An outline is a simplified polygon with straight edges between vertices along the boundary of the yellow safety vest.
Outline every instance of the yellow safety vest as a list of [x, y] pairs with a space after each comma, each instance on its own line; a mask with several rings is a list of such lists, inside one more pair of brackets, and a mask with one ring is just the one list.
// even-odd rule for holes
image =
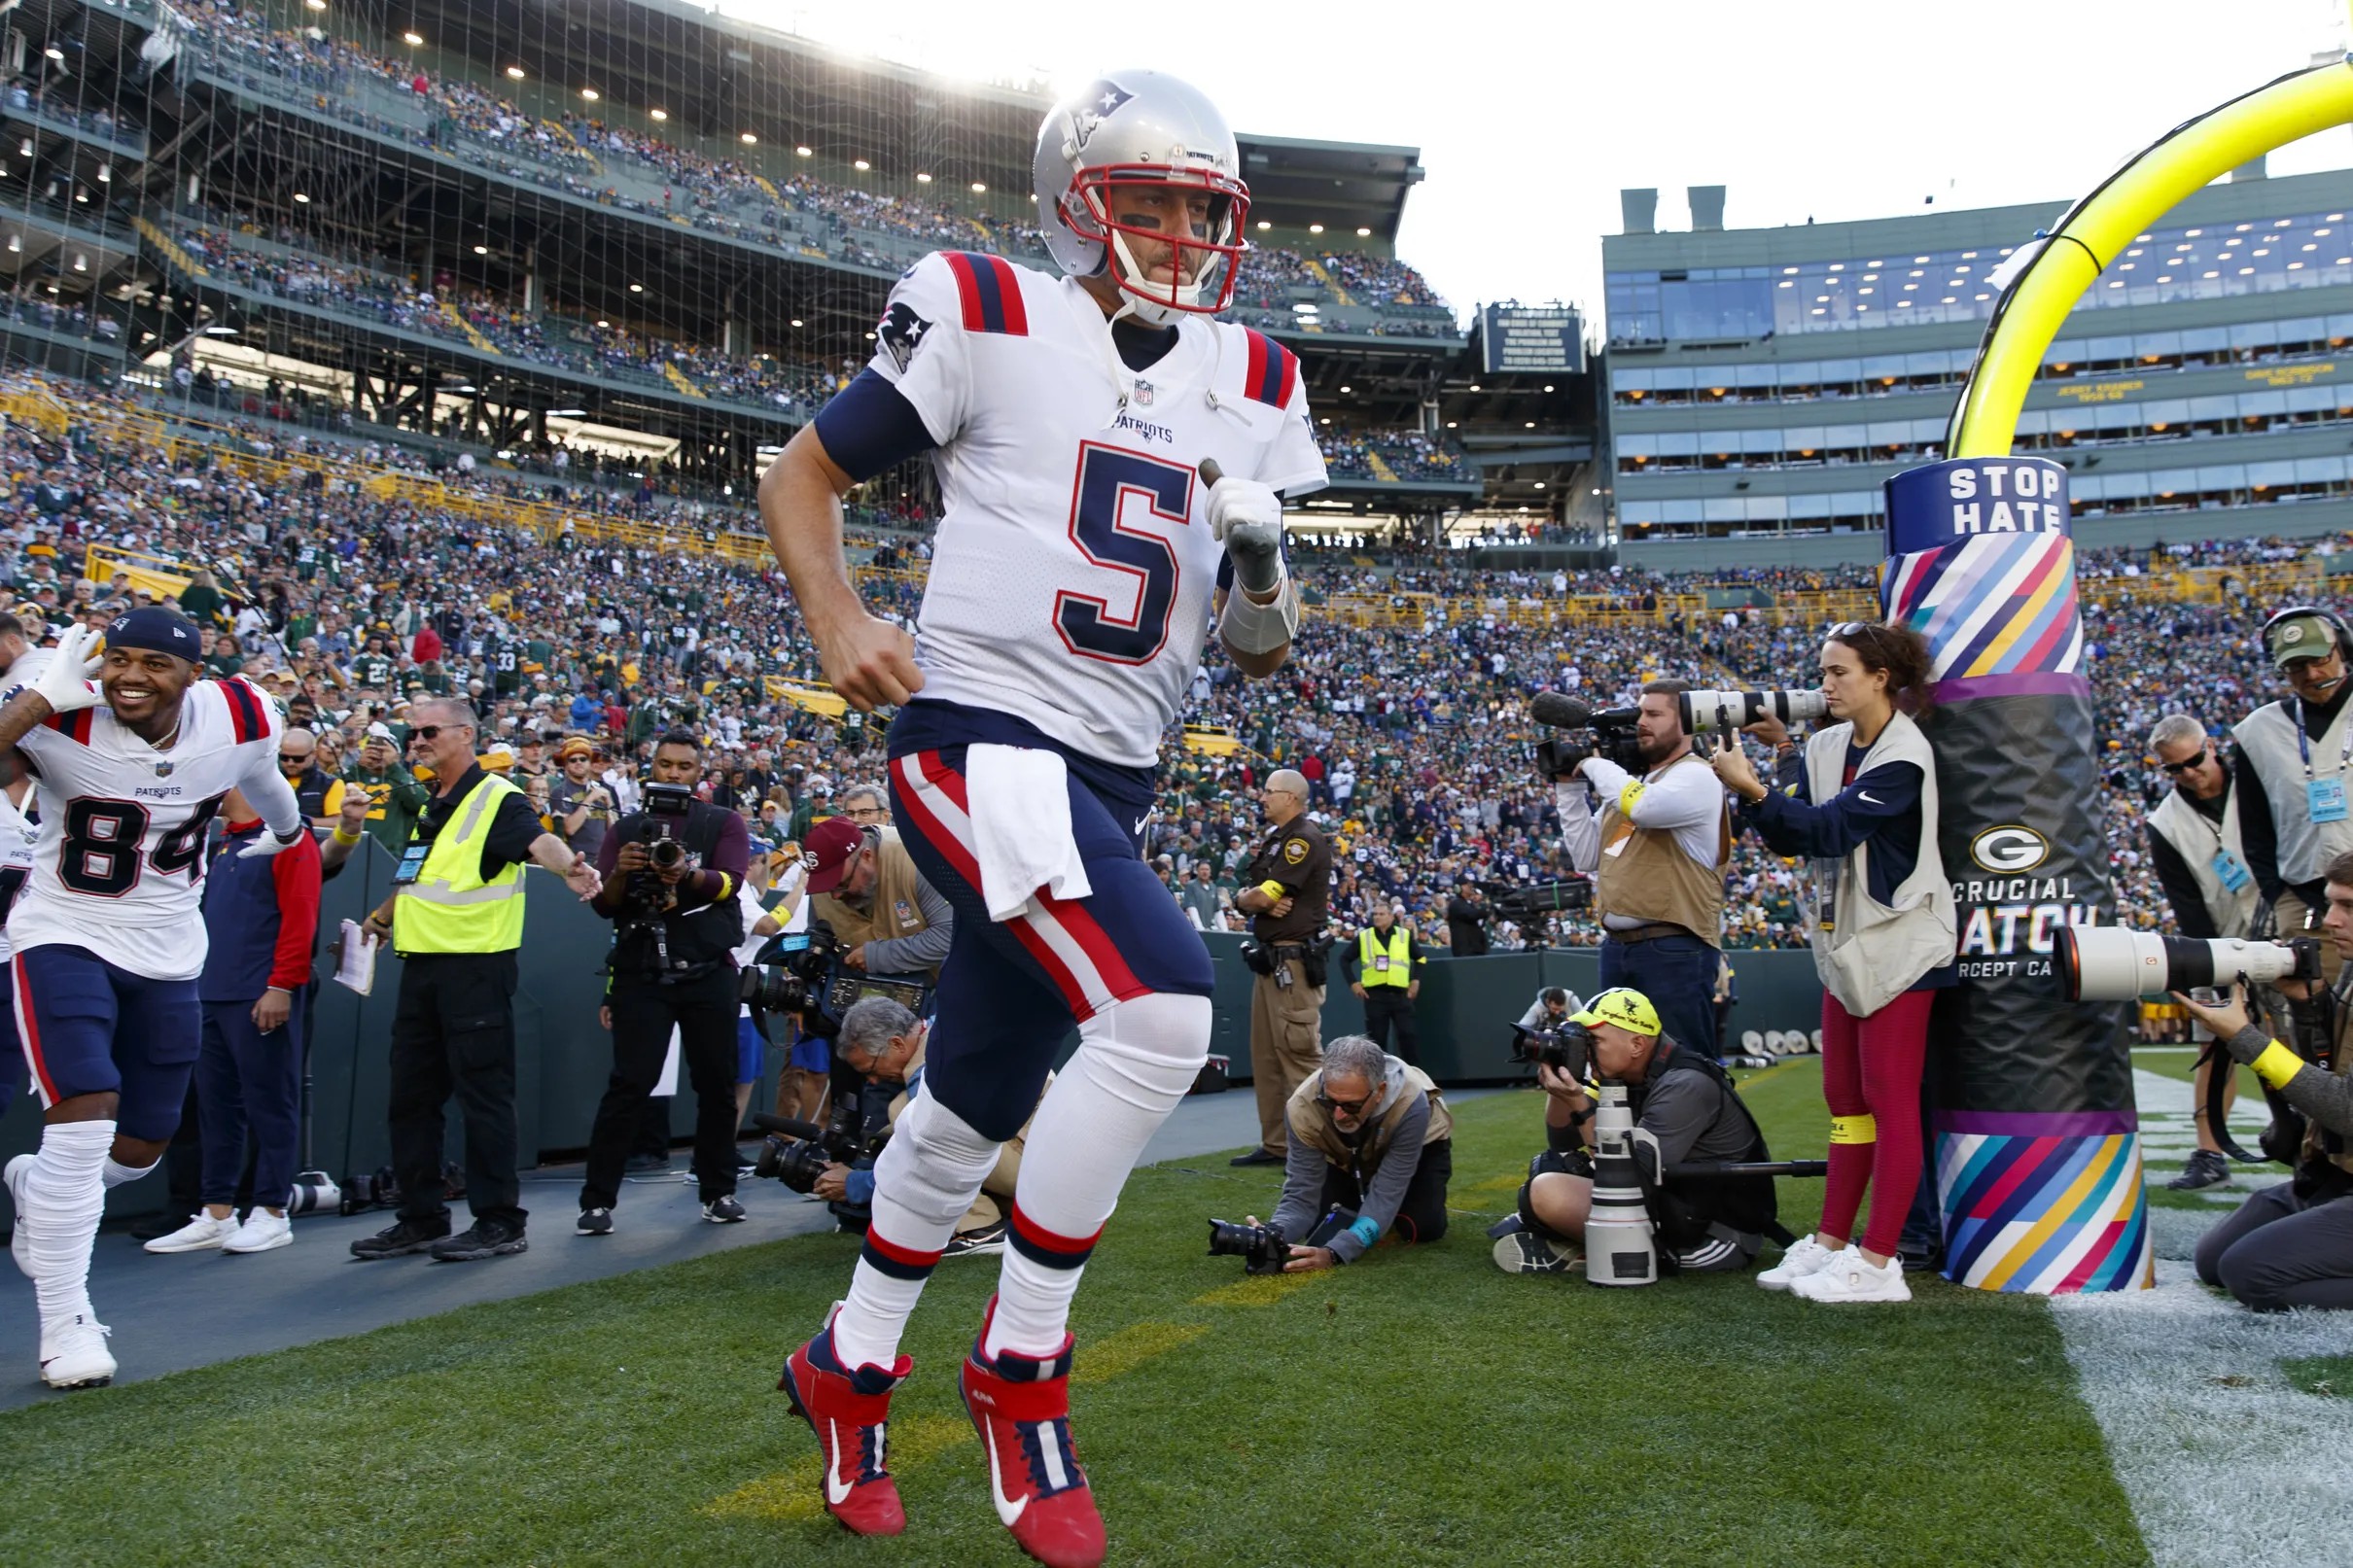
[[1411, 982], [1409, 954], [1411, 938], [1407, 928], [1401, 923], [1392, 926], [1386, 953], [1379, 950], [1377, 929], [1367, 926], [1359, 932], [1359, 967], [1360, 983], [1369, 989], [1378, 986], [1407, 987]]
[[426, 855], [417, 881], [396, 889], [394, 947], [400, 955], [496, 953], [520, 947], [524, 919], [524, 891], [521, 863], [509, 864], [486, 884], [480, 875], [483, 842], [503, 797], [521, 793], [505, 778], [488, 773], [461, 801]]

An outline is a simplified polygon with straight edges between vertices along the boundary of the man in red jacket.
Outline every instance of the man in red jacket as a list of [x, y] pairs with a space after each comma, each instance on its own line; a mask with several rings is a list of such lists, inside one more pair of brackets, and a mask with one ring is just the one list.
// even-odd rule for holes
[[[322, 880], [321, 854], [309, 833], [275, 857], [241, 857], [235, 853], [263, 823], [237, 790], [225, 797], [223, 848], [207, 867], [201, 901], [210, 946], [196, 988], [203, 1020], [194, 1072], [201, 1152], [200, 1208], [181, 1230], [146, 1243], [148, 1252], [260, 1252], [290, 1244], [293, 1235], [286, 1209], [299, 1154], [299, 1095], [305, 992], [310, 983]], [[252, 1204], [241, 1225], [233, 1210], [249, 1128], [256, 1147]]]

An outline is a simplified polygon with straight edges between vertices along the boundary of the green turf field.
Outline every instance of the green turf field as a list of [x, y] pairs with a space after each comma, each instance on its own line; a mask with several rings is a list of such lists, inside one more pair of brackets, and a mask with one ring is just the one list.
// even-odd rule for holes
[[[1507, 1277], [1490, 1265], [1483, 1226], [1507, 1208], [1538, 1133], [1539, 1098], [1520, 1093], [1457, 1110], [1454, 1233], [1433, 1248], [1385, 1251], [1341, 1272], [1246, 1282], [1237, 1262], [1204, 1257], [1204, 1218], [1269, 1212], [1276, 1175], [1203, 1158], [1139, 1173], [1080, 1292], [1075, 1433], [1108, 1520], [1113, 1562], [1238, 1564], [2124, 1563], [2147, 1556], [2044, 1303], [1925, 1283], [1910, 1307], [1827, 1309], [1757, 1289], [1745, 1275], [1606, 1292], [1572, 1276]], [[997, 1522], [954, 1375], [996, 1273], [987, 1259], [942, 1268], [909, 1340], [918, 1374], [897, 1399], [892, 1450], [913, 1523], [897, 1542], [847, 1538], [818, 1510], [814, 1444], [772, 1389], [776, 1366], [846, 1282], [856, 1241], [826, 1236], [789, 1240], [0, 1414], [0, 1460], [12, 1500], [0, 1514], [0, 1563], [435, 1564], [991, 1564], [1022, 1561]], [[1747, 1093], [1781, 1156], [1819, 1156], [1824, 1132], [1815, 1063], [1806, 1059], [1759, 1074]], [[1786, 1183], [1785, 1223], [1811, 1221], [1820, 1184]]]

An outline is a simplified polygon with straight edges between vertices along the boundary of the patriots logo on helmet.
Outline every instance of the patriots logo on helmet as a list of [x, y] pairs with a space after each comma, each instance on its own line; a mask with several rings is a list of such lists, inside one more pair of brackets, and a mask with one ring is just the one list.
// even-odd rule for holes
[[1132, 99], [1132, 94], [1106, 78], [1095, 82], [1073, 99], [1072, 118], [1072, 137], [1076, 148], [1082, 150], [1100, 124]]

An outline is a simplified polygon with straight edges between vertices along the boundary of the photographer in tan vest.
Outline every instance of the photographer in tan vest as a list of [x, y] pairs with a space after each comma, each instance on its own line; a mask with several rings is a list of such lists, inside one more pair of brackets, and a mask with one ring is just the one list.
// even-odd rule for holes
[[1321, 1067], [1299, 1086], [1286, 1104], [1287, 1145], [1283, 1193], [1270, 1226], [1288, 1239], [1317, 1234], [1330, 1209], [1354, 1210], [1354, 1216], [1319, 1245], [1293, 1244], [1284, 1272], [1305, 1272], [1353, 1263], [1388, 1233], [1404, 1242], [1435, 1242], [1447, 1229], [1446, 1190], [1451, 1174], [1451, 1116], [1430, 1077], [1360, 1035], [1336, 1038], [1323, 1051]]

